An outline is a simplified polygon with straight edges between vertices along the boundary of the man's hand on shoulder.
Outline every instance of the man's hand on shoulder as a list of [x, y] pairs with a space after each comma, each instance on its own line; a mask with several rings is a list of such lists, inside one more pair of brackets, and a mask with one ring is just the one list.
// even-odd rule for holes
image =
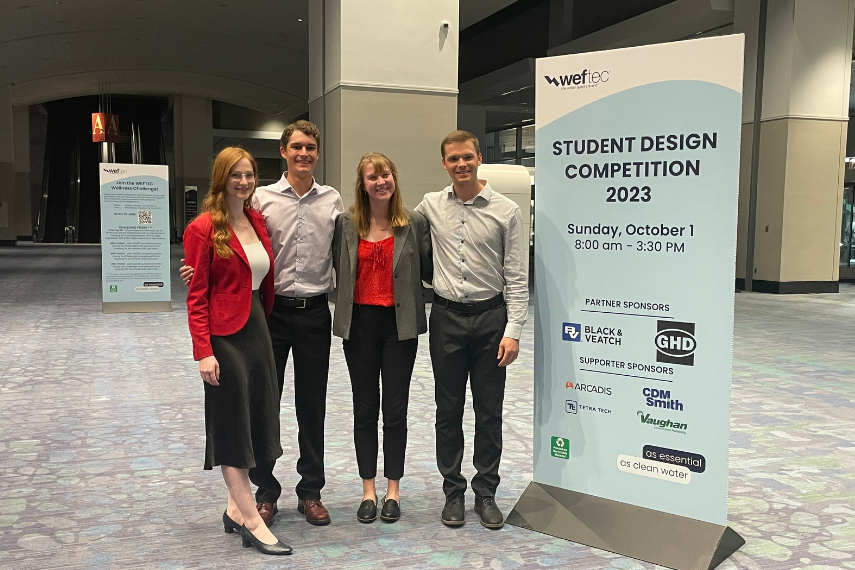
[[179, 269], [179, 273], [182, 280], [185, 286], [189, 286], [191, 280], [194, 272], [194, 268], [190, 266], [185, 265], [185, 260], [183, 257], [181, 260], [182, 265]]
[[505, 367], [515, 361], [519, 353], [519, 340], [508, 337], [503, 337], [500, 342], [499, 346], [497, 359], [499, 360], [498, 366]]

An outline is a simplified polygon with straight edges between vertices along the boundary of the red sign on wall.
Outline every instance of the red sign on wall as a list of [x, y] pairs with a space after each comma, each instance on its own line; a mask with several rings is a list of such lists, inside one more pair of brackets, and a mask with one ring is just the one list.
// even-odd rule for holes
[[117, 114], [103, 113], [92, 113], [92, 138], [93, 142], [102, 142], [115, 143], [119, 141], [119, 118]]

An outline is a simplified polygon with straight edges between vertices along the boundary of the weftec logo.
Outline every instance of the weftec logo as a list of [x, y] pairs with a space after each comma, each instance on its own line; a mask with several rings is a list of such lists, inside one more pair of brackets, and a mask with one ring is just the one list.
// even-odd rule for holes
[[115, 168], [113, 169], [103, 168], [104, 173], [117, 174], [123, 174], [128, 173], [126, 169]]
[[569, 380], [565, 385], [566, 388], [584, 392], [600, 394], [608, 396], [612, 394], [611, 388], [597, 385], [579, 383], [575, 383]]
[[568, 88], [583, 85], [590, 86], [594, 86], [600, 83], [606, 83], [609, 79], [609, 70], [599, 71], [590, 71], [586, 69], [579, 73], [552, 77], [548, 75], [544, 76], [548, 84], [561, 88]]
[[646, 399], [646, 405], [649, 407], [654, 407], [678, 411], [684, 411], [684, 406], [678, 399], [671, 399], [671, 394], [670, 390], [663, 390], [655, 388], [643, 388], [642, 392]]
[[655, 337], [655, 343], [657, 350], [656, 361], [680, 365], [693, 366], [694, 362], [694, 355], [697, 345], [695, 337], [695, 323], [690, 323], [659, 320], [657, 324], [657, 333]]
[[563, 323], [562, 330], [562, 337], [564, 341], [581, 342], [582, 338], [581, 330], [582, 328], [580, 324], [574, 323]]

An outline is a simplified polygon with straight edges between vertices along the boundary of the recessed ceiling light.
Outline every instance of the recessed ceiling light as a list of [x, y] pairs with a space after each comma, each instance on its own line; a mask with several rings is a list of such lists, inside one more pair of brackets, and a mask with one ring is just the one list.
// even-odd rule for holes
[[301, 18], [297, 18], [298, 23], [299, 22], [303, 22], [303, 19]]

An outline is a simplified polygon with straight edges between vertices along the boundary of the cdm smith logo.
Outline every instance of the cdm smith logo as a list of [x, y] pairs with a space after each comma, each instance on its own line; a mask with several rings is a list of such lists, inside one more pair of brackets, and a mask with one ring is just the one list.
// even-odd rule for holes
[[694, 366], [694, 354], [697, 347], [695, 336], [695, 323], [690, 323], [659, 320], [657, 324], [657, 333], [655, 337], [655, 343], [657, 351], [656, 361], [667, 363], [690, 366]]
[[569, 89], [581, 87], [594, 87], [609, 80], [609, 70], [599, 71], [593, 71], [586, 69], [579, 73], [566, 75], [554, 76], [545, 75], [544, 77], [548, 84], [564, 89]]

